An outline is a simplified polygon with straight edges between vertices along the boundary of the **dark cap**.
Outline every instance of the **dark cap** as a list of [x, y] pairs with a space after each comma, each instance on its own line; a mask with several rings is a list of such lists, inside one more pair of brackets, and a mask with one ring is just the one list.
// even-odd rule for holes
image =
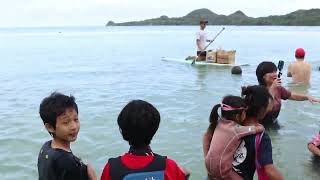
[[206, 20], [200, 20], [200, 24], [208, 24], [208, 21]]

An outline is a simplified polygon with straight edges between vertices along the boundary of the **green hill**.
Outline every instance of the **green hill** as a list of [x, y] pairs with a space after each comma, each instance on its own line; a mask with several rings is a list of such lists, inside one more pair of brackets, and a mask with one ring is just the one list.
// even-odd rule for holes
[[237, 11], [234, 13], [227, 16], [225, 15], [219, 15], [215, 13], [208, 9], [201, 9], [195, 10], [182, 17], [170, 18], [164, 15], [158, 18], [148, 19], [140, 21], [125, 22], [121, 23], [116, 23], [110, 20], [105, 26], [131, 26], [154, 25], [198, 25], [201, 19], [205, 19], [209, 21], [209, 25], [272, 25], [295, 26], [320, 26], [320, 9], [300, 10], [285, 15], [262, 17], [257, 18], [249, 17], [241, 11]]

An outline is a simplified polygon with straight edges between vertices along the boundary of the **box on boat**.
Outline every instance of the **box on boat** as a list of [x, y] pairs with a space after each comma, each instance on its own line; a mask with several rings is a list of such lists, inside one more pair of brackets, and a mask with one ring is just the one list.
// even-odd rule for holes
[[209, 50], [207, 53], [206, 61], [209, 62], [223, 64], [234, 64], [235, 62], [235, 57], [236, 51], [234, 50], [230, 51], [222, 50], [212, 51]]

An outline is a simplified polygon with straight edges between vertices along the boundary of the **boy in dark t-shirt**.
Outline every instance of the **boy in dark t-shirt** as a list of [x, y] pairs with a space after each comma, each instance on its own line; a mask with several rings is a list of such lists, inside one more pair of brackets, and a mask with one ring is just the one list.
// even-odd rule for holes
[[94, 171], [90, 165], [86, 165], [78, 158], [73, 154], [70, 147], [70, 143], [76, 140], [80, 127], [78, 116], [78, 109], [74, 96], [66, 96], [62, 94], [54, 92], [43, 100], [40, 105], [40, 116], [45, 126], [49, 133], [53, 138], [53, 140], [47, 141], [41, 148], [38, 158], [38, 168], [39, 180], [96, 180], [96, 176]]
[[[246, 180], [252, 180], [254, 175], [255, 171], [257, 171], [258, 179], [262, 179], [283, 180], [284, 178], [273, 163], [272, 154], [272, 146], [271, 141], [268, 135], [264, 132], [265, 133], [261, 133], [244, 137], [239, 147], [234, 155], [234, 159], [233, 164], [235, 171]], [[246, 115], [246, 119], [244, 121], [244, 125], [257, 125], [265, 117], [266, 113], [272, 109], [272, 97], [269, 92], [267, 88], [263, 86], [251, 86], [247, 87], [242, 87], [242, 94], [247, 105]]]
[[85, 179], [85, 180], [89, 179], [87, 173], [87, 169], [86, 165], [82, 163], [80, 159], [75, 156], [70, 152], [60, 149], [51, 147], [52, 143], [52, 141], [47, 141], [43, 146], [41, 149], [38, 160], [39, 179], [50, 180], [63, 179], [68, 180], [75, 179], [80, 180]]
[[[233, 163], [234, 169], [239, 175], [243, 177], [244, 180], [252, 180], [254, 176], [255, 170], [256, 172], [255, 161], [255, 139], [256, 135], [252, 135], [244, 137], [238, 149], [234, 155], [234, 159]], [[260, 153], [259, 162], [262, 167], [267, 166], [265, 165], [273, 164], [272, 153], [272, 147], [270, 138], [267, 133], [263, 133], [260, 144]]]

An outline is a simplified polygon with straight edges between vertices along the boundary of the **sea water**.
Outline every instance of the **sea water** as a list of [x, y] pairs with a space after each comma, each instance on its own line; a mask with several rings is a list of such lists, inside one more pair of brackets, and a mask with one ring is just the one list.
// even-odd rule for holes
[[[320, 73], [318, 69], [320, 65], [320, 27], [309, 27], [227, 26], [225, 30], [208, 49], [237, 50], [236, 57], [237, 61], [251, 64], [242, 68], [243, 72], [241, 76], [231, 74], [231, 69], [227, 67], [197, 66], [161, 61], [161, 57], [185, 58], [196, 53], [195, 40], [196, 26], [144, 26], [142, 27], [65, 27], [43, 28], [4, 28], [0, 29], [0, 161], [0, 169], [1, 179], [12, 180], [20, 179], [31, 180], [37, 179], [37, 157], [42, 144], [50, 138], [39, 116], [39, 105], [42, 99], [54, 91], [75, 95], [78, 104], [81, 129], [76, 142], [72, 144], [72, 151], [86, 162], [91, 163], [96, 170], [99, 178], [108, 158], [121, 155], [128, 150], [128, 144], [122, 138], [117, 125], [117, 117], [122, 108], [132, 99], [141, 99], [152, 103], [161, 113], [161, 125], [151, 144], [153, 151], [167, 156], [177, 161], [179, 165], [191, 170], [191, 179], [198, 180], [206, 177], [202, 147], [202, 136], [208, 126], [208, 119], [212, 107], [221, 101], [222, 97], [227, 94], [240, 95], [240, 86], [257, 84], [255, 69], [260, 62], [266, 60], [276, 62], [283, 59], [285, 63], [282, 81], [284, 87], [297, 92], [320, 97]], [[307, 143], [320, 129], [320, 107], [307, 102], [284, 101], [279, 118], [281, 129], [269, 131], [272, 141], [274, 162], [287, 179], [320, 179], [319, 165], [307, 149]], [[311, 87], [290, 85], [290, 78], [285, 77], [288, 64], [294, 61], [294, 50], [302, 46], [306, 51], [306, 60], [312, 64]], [[213, 37], [223, 27], [219, 26], [207, 26], [208, 36]]]

